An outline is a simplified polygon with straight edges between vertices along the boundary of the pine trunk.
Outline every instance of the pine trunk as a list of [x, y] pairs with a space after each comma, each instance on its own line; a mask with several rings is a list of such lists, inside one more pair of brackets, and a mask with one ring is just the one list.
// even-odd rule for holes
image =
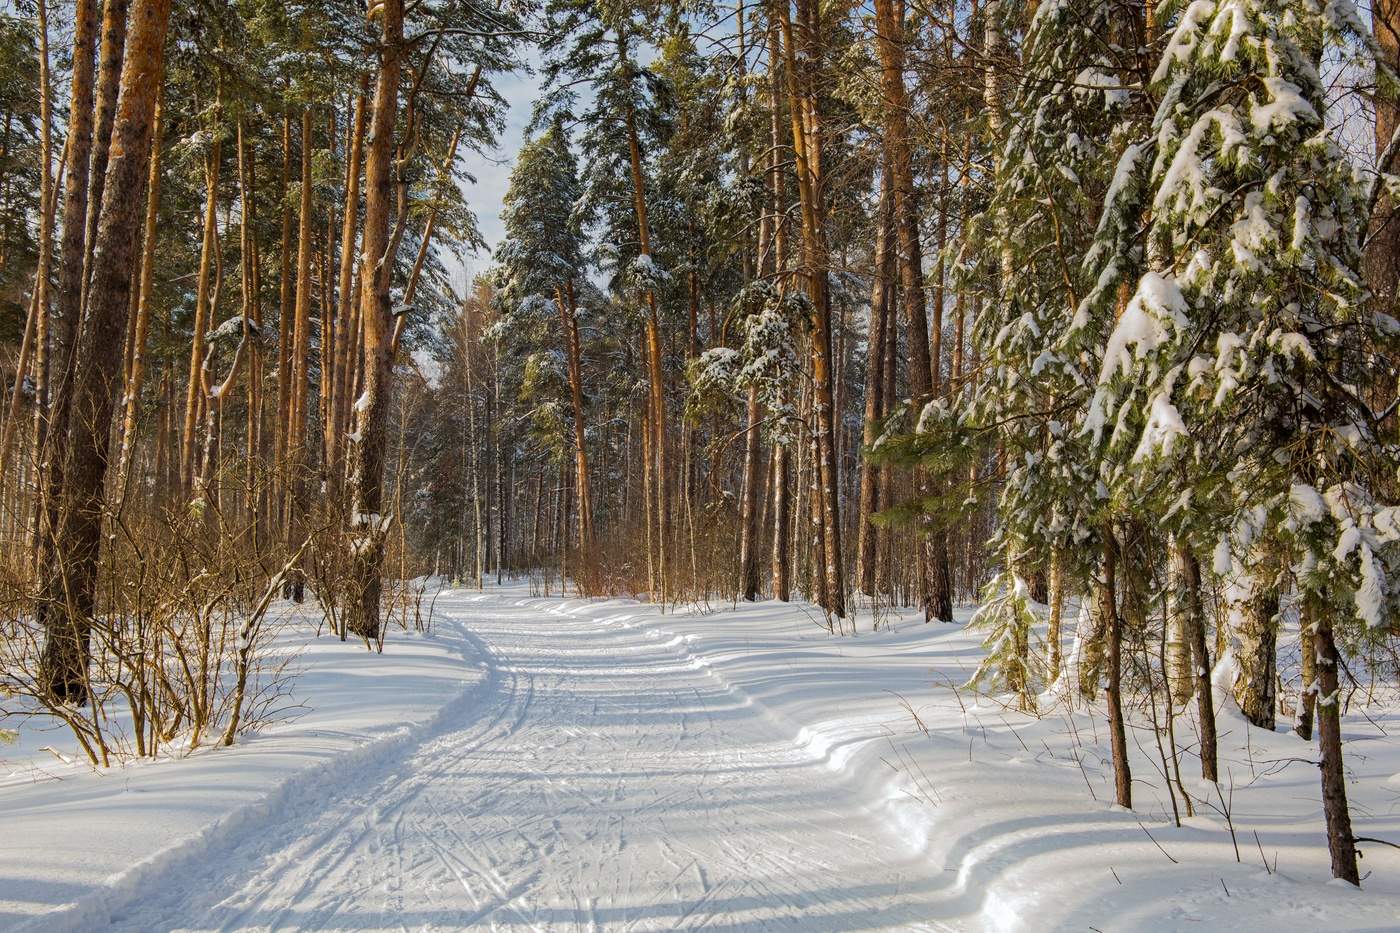
[[349, 449], [350, 468], [352, 601], [348, 609], [348, 628], [370, 642], [380, 638], [380, 597], [384, 537], [389, 521], [382, 515], [383, 475], [392, 382], [392, 314], [390, 284], [394, 256], [389, 255], [391, 198], [394, 174], [393, 147], [403, 49], [404, 0], [386, 0], [380, 5], [381, 39], [365, 178], [366, 205], [363, 241], [361, 309], [362, 313], [364, 365], [364, 390], [355, 405], [355, 429]]
[[1318, 689], [1317, 715], [1321, 758], [1320, 765], [1323, 805], [1333, 877], [1359, 886], [1359, 871], [1346, 794], [1346, 784], [1341, 735], [1339, 672], [1340, 660], [1333, 636], [1331, 622], [1320, 600], [1311, 614], [1315, 614], [1312, 643], [1316, 658]]
[[1218, 781], [1217, 741], [1214, 698], [1205, 619], [1201, 591], [1201, 576], [1199, 564], [1194, 554], [1184, 547], [1180, 547], [1184, 607], [1187, 625], [1186, 634], [1190, 643], [1200, 740], [1200, 753], [1203, 779], [1210, 781]]
[[1122, 703], [1122, 623], [1117, 607], [1116, 586], [1118, 546], [1111, 529], [1105, 529], [1101, 570], [1104, 579], [1098, 583], [1099, 611], [1105, 622], [1108, 645], [1106, 698], [1108, 703], [1116, 801], [1121, 807], [1132, 809], [1131, 780]]
[[112, 140], [107, 180], [97, 230], [90, 309], [83, 331], [73, 383], [72, 427], [63, 446], [66, 456], [53, 547], [44, 573], [45, 591], [40, 610], [47, 637], [42, 676], [48, 691], [57, 699], [78, 704], [86, 697], [87, 663], [102, 533], [103, 497], [115, 400], [121, 376], [122, 337], [127, 323], [135, 247], [144, 205], [143, 196], [155, 106], [163, 76], [165, 38], [171, 0], [135, 0]]
[[[891, 325], [890, 317], [895, 259], [892, 247], [894, 215], [891, 174], [887, 158], [881, 180], [881, 190], [873, 260], [871, 306], [868, 331], [863, 443], [868, 452], [878, 437], [878, 422], [884, 410], [883, 375], [885, 360], [885, 328]], [[877, 530], [871, 518], [882, 506], [879, 494], [879, 469], [866, 454], [860, 458], [858, 535], [856, 572], [859, 589], [864, 595], [872, 597], [877, 593]]]

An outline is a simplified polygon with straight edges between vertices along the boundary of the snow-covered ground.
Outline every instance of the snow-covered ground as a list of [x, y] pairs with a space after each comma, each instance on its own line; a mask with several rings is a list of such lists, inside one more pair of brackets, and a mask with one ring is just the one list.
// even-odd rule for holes
[[[310, 642], [297, 692], [308, 713], [229, 750], [94, 775], [63, 767], [0, 787], [0, 925], [46, 929], [538, 929], [1223, 929], [1389, 929], [1400, 915], [1400, 851], [1368, 845], [1363, 891], [1330, 882], [1311, 747], [1288, 734], [1267, 734], [1222, 711], [1222, 792], [1193, 781], [1195, 759], [1181, 761], [1198, 813], [1176, 829], [1151, 731], [1134, 730], [1135, 812], [1115, 809], [1101, 718], [1047, 703], [1036, 718], [948, 689], [970, 675], [981, 653], [975, 632], [905, 620], [873, 634], [866, 615], [855, 638], [827, 635], [813, 609], [776, 603], [665, 615], [639, 603], [540, 597], [520, 584], [439, 598], [433, 637], [399, 636], [380, 657], [326, 639]], [[1355, 707], [1345, 726], [1357, 835], [1400, 838], [1400, 710]]]

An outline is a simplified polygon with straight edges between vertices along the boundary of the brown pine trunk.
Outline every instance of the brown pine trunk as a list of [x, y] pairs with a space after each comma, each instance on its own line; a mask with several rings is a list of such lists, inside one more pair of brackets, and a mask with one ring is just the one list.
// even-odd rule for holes
[[[863, 443], [868, 451], [877, 440], [878, 422], [884, 411], [885, 328], [889, 326], [894, 274], [896, 262], [892, 245], [895, 210], [889, 161], [887, 158], [881, 180], [881, 190], [872, 268], [872, 293], [867, 345], [868, 349]], [[861, 456], [857, 558], [857, 576], [860, 592], [873, 597], [877, 590], [877, 530], [871, 518], [883, 506], [879, 494], [879, 468], [866, 456]]]
[[[783, 43], [803, 227], [803, 258], [812, 311], [811, 330], [816, 454], [814, 469], [818, 482], [818, 507], [822, 525], [821, 575], [827, 610], [838, 618], [845, 618], [845, 595], [834, 427], [830, 305], [827, 277], [822, 162], [822, 130], [812, 75], [799, 71], [789, 6], [778, 3]], [[821, 59], [819, 13], [813, 0], [799, 0], [798, 9], [802, 35], [804, 67]]]
[[200, 371], [205, 355], [205, 343], [207, 332], [212, 322], [210, 305], [211, 279], [217, 245], [217, 198], [221, 159], [221, 144], [216, 136], [206, 163], [206, 191], [201, 252], [197, 278], [194, 327], [191, 346], [180, 467], [181, 488], [186, 494], [191, 490], [196, 468], [197, 428], [200, 418], [203, 395], [200, 388]]
[[73, 387], [72, 427], [66, 439], [66, 461], [54, 546], [44, 576], [46, 589], [39, 613], [47, 634], [43, 676], [46, 688], [58, 699], [80, 703], [86, 696], [86, 669], [102, 528], [103, 494], [115, 400], [121, 376], [122, 339], [129, 309], [134, 250], [143, 210], [143, 187], [148, 163], [156, 101], [163, 78], [165, 36], [171, 0], [135, 0], [112, 140], [108, 176], [98, 225], [89, 313], [84, 326]]
[[1323, 805], [1333, 876], [1359, 886], [1359, 871], [1346, 794], [1346, 783], [1341, 736], [1339, 670], [1340, 660], [1325, 604], [1317, 595], [1309, 594], [1307, 598], [1313, 602], [1309, 615], [1315, 619], [1312, 638], [1312, 648], [1315, 653], [1318, 692], [1317, 715], [1321, 756], [1320, 767]]
[[160, 198], [162, 109], [159, 94], [153, 118], [151, 153], [147, 183], [147, 199], [136, 315], [132, 330], [130, 362], [127, 373], [121, 447], [116, 486], [120, 502], [126, 502], [126, 489], [135, 448], [141, 396], [145, 372], [145, 352], [148, 335], [154, 280], [154, 259]]
[[245, 439], [245, 467], [244, 494], [248, 539], [256, 554], [260, 552], [262, 518], [257, 486], [257, 464], [261, 454], [262, 418], [262, 353], [259, 347], [261, 340], [260, 276], [256, 232], [257, 220], [256, 161], [245, 137], [244, 121], [240, 118], [237, 128], [238, 161], [241, 210], [241, 265], [244, 330], [243, 339], [248, 345], [248, 358]]
[[1200, 567], [1195, 555], [1182, 547], [1182, 569], [1185, 609], [1187, 616], [1187, 636], [1190, 641], [1200, 740], [1200, 753], [1203, 779], [1211, 781], [1218, 781], [1216, 722], [1204, 610], [1202, 604]]
[[1107, 678], [1106, 697], [1109, 709], [1111, 744], [1115, 781], [1116, 803], [1131, 810], [1131, 780], [1122, 703], [1122, 620], [1117, 608], [1116, 586], [1118, 547], [1112, 528], [1105, 527], [1101, 568], [1103, 579], [1097, 583], [1100, 612], [1104, 621], [1107, 639]]
[[[312, 151], [313, 145], [311, 111], [307, 106], [301, 114], [301, 171], [295, 289], [295, 307], [292, 325], [291, 380], [289, 387], [289, 417], [286, 447], [289, 491], [284, 545], [286, 554], [297, 553], [302, 538], [307, 500], [307, 475], [308, 469], [306, 426], [309, 386], [312, 244]], [[298, 563], [289, 574], [289, 596], [299, 602], [304, 598], [304, 576]]]
[[280, 523], [287, 522], [288, 432], [291, 411], [290, 346], [292, 335], [293, 301], [293, 287], [291, 253], [292, 223], [292, 210], [288, 198], [291, 175], [291, 123], [289, 114], [284, 113], [282, 124], [283, 158], [278, 200], [282, 205], [280, 246], [277, 390], [277, 405], [274, 442], [274, 455], [276, 486], [273, 509]]
[[759, 575], [758, 542], [760, 531], [758, 520], [760, 443], [760, 423], [762, 410], [756, 385], [750, 385], [747, 393], [744, 461], [742, 475], [742, 491], [740, 525], [739, 596], [746, 601], [757, 600], [760, 586]]
[[566, 348], [571, 399], [574, 409], [575, 482], [577, 491], [577, 546], [587, 557], [594, 543], [593, 510], [586, 441], [584, 397], [582, 377], [581, 343], [577, 319], [577, 305], [573, 280], [569, 279], [559, 296], [559, 306], [566, 339]]
[[393, 256], [387, 254], [390, 243], [390, 212], [394, 171], [393, 148], [403, 47], [404, 0], [384, 0], [380, 7], [380, 48], [368, 152], [365, 167], [366, 212], [362, 248], [362, 278], [361, 307], [363, 318], [364, 388], [355, 405], [355, 429], [349, 449], [351, 510], [352, 598], [347, 614], [349, 630], [371, 641], [379, 638], [381, 577], [384, 535], [389, 522], [381, 516], [383, 479], [392, 372], [392, 314], [390, 288]]
[[[1365, 259], [1365, 269], [1367, 282], [1387, 312], [1394, 314], [1397, 299], [1400, 295], [1400, 212], [1392, 196], [1383, 193], [1370, 224], [1371, 236]], [[1371, 4], [1373, 32], [1380, 50], [1380, 57], [1393, 69], [1400, 70], [1400, 0], [1376, 0]], [[1375, 152], [1378, 158], [1384, 154], [1400, 127], [1400, 102], [1393, 95], [1382, 93], [1375, 96]], [[1395, 172], [1397, 166], [1393, 163], [1388, 166], [1379, 166], [1381, 171]]]
[[[905, 58], [904, 0], [876, 0], [877, 43], [882, 65], [885, 123], [885, 145], [892, 174], [903, 303], [909, 324], [910, 388], [916, 411], [933, 393], [938, 382], [935, 359], [931, 356], [924, 286], [917, 190], [915, 184], [908, 120], [909, 102], [904, 82]], [[952, 600], [945, 531], [925, 525], [924, 563], [919, 569], [926, 620], [952, 621]], [[915, 478], [922, 492], [927, 493], [935, 480], [919, 469]]]
[[58, 519], [59, 500], [65, 484], [62, 448], [67, 435], [77, 331], [81, 317], [87, 205], [89, 200], [89, 164], [92, 147], [94, 99], [94, 60], [96, 49], [96, 0], [76, 0], [73, 25], [73, 65], [67, 139], [57, 298], [53, 313], [42, 318], [39, 325], [40, 389], [36, 418], [35, 447], [40, 474], [40, 501], [36, 514], [36, 568], [49, 565]]
[[[657, 577], [660, 585], [659, 602], [666, 602], [668, 581], [670, 538], [670, 489], [667, 459], [667, 437], [663, 355], [658, 304], [654, 291], [648, 287], [646, 294], [647, 314], [645, 322], [645, 343], [649, 385], [653, 486], [655, 501], [655, 538]], [[650, 234], [641, 149], [635, 114], [629, 99], [624, 111], [625, 123], [628, 137], [634, 211], [638, 229], [640, 256], [651, 257]], [[616, 36], [619, 68], [630, 68], [624, 35], [619, 31]]]
[[130, 0], [104, 0], [100, 45], [99, 49], [92, 151], [89, 178], [90, 189], [86, 222], [84, 269], [84, 300], [88, 287], [99, 212], [103, 193], [125, 44]]
[[[772, 202], [772, 225], [773, 267], [781, 293], [786, 291], [788, 270], [785, 177], [780, 154], [785, 142], [781, 114], [783, 92], [781, 44], [775, 17], [770, 17], [767, 40], [771, 99], [769, 172]], [[771, 571], [774, 598], [787, 603], [791, 597], [791, 562], [789, 551], [792, 529], [792, 497], [790, 483], [791, 447], [789, 443], [776, 444], [773, 453], [773, 528]]]

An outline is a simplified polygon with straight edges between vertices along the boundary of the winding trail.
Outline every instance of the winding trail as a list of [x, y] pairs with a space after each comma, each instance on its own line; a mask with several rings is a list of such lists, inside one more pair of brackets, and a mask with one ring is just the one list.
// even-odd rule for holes
[[555, 610], [561, 601], [531, 598], [522, 590], [446, 594], [437, 606], [437, 625], [453, 628], [487, 669], [487, 689], [422, 741], [370, 766], [355, 784], [327, 787], [278, 824], [207, 861], [174, 872], [113, 920], [121, 930], [456, 930], [466, 928], [513, 930], [952, 929], [936, 921], [940, 869], [886, 833], [849, 775], [834, 770], [688, 654], [684, 644], [637, 621], [644, 612], [570, 615]]

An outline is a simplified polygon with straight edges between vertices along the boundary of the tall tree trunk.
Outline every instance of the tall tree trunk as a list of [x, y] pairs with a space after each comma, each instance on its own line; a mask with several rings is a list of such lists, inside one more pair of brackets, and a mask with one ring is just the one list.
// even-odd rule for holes
[[585, 430], [586, 418], [582, 376], [581, 343], [577, 319], [577, 305], [574, 284], [570, 278], [558, 296], [561, 319], [566, 339], [566, 349], [571, 400], [574, 408], [573, 423], [575, 454], [575, 481], [577, 492], [577, 546], [586, 558], [590, 555], [594, 541], [593, 512]]
[[1346, 786], [1341, 733], [1339, 672], [1340, 660], [1325, 603], [1318, 595], [1310, 593], [1305, 598], [1315, 601], [1307, 614], [1314, 619], [1311, 646], [1315, 653], [1318, 697], [1317, 714], [1321, 756], [1320, 767], [1323, 805], [1333, 876], [1359, 886], [1359, 871], [1346, 794]]
[[89, 196], [89, 164], [92, 147], [94, 99], [94, 60], [96, 48], [96, 0], [75, 0], [73, 27], [73, 62], [66, 156], [56, 303], [51, 316], [45, 316], [39, 328], [40, 376], [40, 402], [36, 417], [35, 448], [38, 453], [41, 501], [36, 512], [36, 568], [51, 564], [61, 493], [65, 484], [62, 445], [66, 439], [71, 396], [72, 370], [75, 364], [77, 331], [81, 316], [86, 219]]
[[349, 449], [353, 596], [348, 611], [348, 629], [371, 641], [379, 637], [381, 577], [384, 536], [389, 522], [381, 515], [386, 434], [392, 384], [392, 313], [390, 289], [394, 256], [389, 255], [394, 139], [403, 48], [404, 0], [385, 0], [377, 7], [381, 24], [378, 74], [376, 80], [368, 154], [365, 167], [366, 212], [363, 238], [361, 310], [363, 315], [364, 389], [355, 406], [356, 426]]
[[1183, 578], [1184, 603], [1195, 681], [1194, 690], [1197, 701], [1197, 715], [1200, 734], [1200, 753], [1203, 779], [1210, 781], [1218, 780], [1216, 723], [1210, 660], [1201, 590], [1201, 576], [1199, 564], [1194, 554], [1182, 545], [1181, 550], [1181, 566]]
[[217, 200], [221, 161], [221, 144], [216, 135], [206, 161], [206, 190], [201, 251], [197, 277], [194, 328], [191, 345], [180, 468], [182, 490], [187, 495], [192, 488], [196, 467], [197, 436], [203, 398], [200, 383], [200, 371], [204, 360], [206, 335], [212, 323], [212, 311], [210, 307], [211, 279], [217, 247]]
[[81, 338], [80, 366], [74, 375], [71, 429], [67, 437], [64, 478], [54, 544], [45, 573], [45, 593], [40, 608], [46, 634], [43, 676], [46, 688], [58, 699], [80, 703], [86, 696], [86, 670], [100, 548], [104, 488], [115, 399], [121, 376], [122, 336], [127, 323], [135, 245], [143, 211], [143, 187], [148, 167], [154, 112], [164, 69], [164, 44], [171, 0], [135, 0], [122, 77], [94, 257], [90, 309]]
[[[1372, 235], [1365, 258], [1365, 269], [1367, 282], [1388, 313], [1394, 314], [1400, 293], [1400, 213], [1392, 196], [1383, 193], [1371, 223]], [[1371, 5], [1372, 30], [1380, 50], [1380, 56], [1391, 68], [1400, 71], [1400, 0], [1375, 0]], [[1375, 97], [1374, 147], [1378, 160], [1385, 152], [1400, 129], [1400, 101], [1386, 92]], [[1378, 166], [1380, 171], [1395, 172], [1396, 165]]]
[[[307, 500], [307, 473], [309, 469], [306, 432], [309, 387], [312, 244], [312, 159], [313, 139], [310, 107], [304, 107], [301, 116], [301, 171], [295, 283], [295, 303], [291, 339], [288, 433], [286, 447], [288, 470], [288, 496], [284, 549], [289, 555], [297, 552], [303, 535]], [[299, 562], [288, 574], [289, 596], [299, 603], [304, 597], [304, 577]]]
[[[881, 177], [881, 189], [873, 258], [871, 307], [867, 343], [868, 353], [866, 375], [863, 444], [868, 451], [877, 440], [878, 422], [884, 411], [885, 328], [891, 326], [890, 316], [896, 259], [892, 245], [895, 211], [889, 158]], [[880, 468], [867, 456], [862, 456], [860, 462], [857, 568], [858, 585], [863, 594], [874, 597], [877, 590], [877, 530], [871, 518], [882, 506], [879, 487]]]
[[1115, 781], [1116, 803], [1125, 808], [1132, 808], [1131, 779], [1122, 702], [1122, 621], [1117, 606], [1116, 585], [1118, 554], [1118, 545], [1111, 527], [1105, 527], [1101, 568], [1103, 580], [1098, 583], [1099, 610], [1105, 622], [1107, 641], [1107, 678], [1106, 697], [1109, 709], [1111, 744]]
[[[287, 488], [290, 475], [288, 466], [288, 446], [291, 415], [291, 385], [290, 370], [294, 291], [291, 254], [292, 222], [293, 211], [288, 198], [291, 176], [292, 136], [290, 115], [284, 112], [282, 123], [282, 167], [278, 195], [282, 208], [279, 256], [279, 300], [277, 382], [277, 408], [274, 429], [274, 458], [276, 485], [273, 510], [279, 522], [287, 523]], [[283, 532], [288, 530], [283, 523]]]
[[327, 428], [327, 474], [332, 490], [338, 489], [344, 473], [341, 463], [343, 436], [348, 425], [351, 410], [348, 396], [353, 389], [351, 378], [351, 356], [359, 339], [358, 330], [360, 319], [353, 288], [356, 253], [355, 248], [359, 210], [361, 167], [368, 101], [369, 74], [361, 76], [347, 156], [345, 196], [344, 200], [337, 291], [339, 298], [339, 313], [335, 332], [330, 343], [335, 364], [331, 395], [331, 422]]
[[[660, 586], [659, 601], [665, 603], [667, 594], [670, 542], [670, 490], [667, 460], [667, 427], [663, 359], [658, 302], [654, 290], [648, 286], [646, 293], [645, 343], [650, 397], [650, 416], [652, 459], [657, 575]], [[629, 97], [623, 109], [628, 141], [634, 212], [638, 230], [640, 255], [649, 259], [652, 255], [642, 153], [634, 108]], [[627, 53], [626, 37], [620, 30], [616, 36], [619, 69], [633, 68]]]
[[753, 601], [758, 598], [760, 582], [759, 577], [758, 542], [760, 531], [758, 513], [760, 479], [759, 472], [762, 409], [756, 384], [748, 387], [745, 411], [746, 421], [741, 497], [740, 522], [739, 596], [746, 601]]
[[154, 259], [160, 201], [162, 109], [159, 92], [153, 118], [151, 152], [147, 183], [147, 193], [136, 317], [133, 326], [130, 362], [126, 381], [121, 448], [119, 458], [117, 488], [120, 501], [124, 502], [135, 448], [142, 388], [144, 383], [146, 351], [154, 283]]
[[[773, 270], [777, 278], [780, 293], [786, 293], [788, 269], [788, 239], [786, 219], [787, 197], [781, 150], [784, 146], [784, 123], [781, 112], [784, 89], [781, 44], [776, 18], [770, 16], [767, 35], [768, 53], [770, 108], [770, 147], [768, 171], [771, 191]], [[775, 444], [773, 455], [773, 534], [771, 556], [771, 574], [774, 599], [785, 602], [791, 599], [791, 563], [789, 548], [791, 538], [793, 509], [790, 482], [791, 445], [786, 440]]]
[[[917, 407], [930, 398], [937, 383], [936, 360], [931, 356], [924, 288], [923, 261], [919, 225], [919, 208], [908, 122], [909, 102], [905, 82], [905, 12], [903, 0], [876, 0], [877, 43], [882, 65], [885, 124], [885, 146], [892, 175], [903, 303], [909, 324], [910, 390]], [[926, 525], [920, 577], [923, 589], [922, 598], [926, 620], [952, 621], [952, 599], [945, 530]], [[916, 474], [920, 489], [927, 493], [934, 480], [921, 469]]]
[[125, 44], [130, 0], [104, 0], [98, 64], [92, 150], [89, 177], [90, 188], [84, 239], [86, 249], [83, 272], [84, 300], [89, 283], [98, 216], [102, 200]]
[[262, 353], [259, 345], [263, 342], [260, 296], [260, 271], [256, 231], [257, 223], [256, 160], [246, 139], [244, 119], [240, 118], [237, 127], [238, 164], [241, 210], [240, 237], [240, 257], [242, 288], [243, 341], [248, 345], [248, 360], [245, 435], [245, 504], [247, 515], [248, 539], [255, 554], [260, 553], [262, 518], [257, 485], [257, 464], [261, 454], [262, 432]]
[[818, 508], [822, 523], [821, 575], [827, 610], [838, 618], [845, 618], [844, 569], [842, 559], [839, 491], [835, 449], [830, 308], [824, 223], [824, 181], [822, 171], [822, 130], [812, 76], [804, 68], [821, 59], [819, 13], [813, 0], [797, 0], [803, 39], [803, 69], [800, 73], [788, 0], [778, 0], [781, 27], [803, 227], [803, 257], [811, 307], [811, 325], [814, 427], [817, 452], [814, 469], [818, 482]]

